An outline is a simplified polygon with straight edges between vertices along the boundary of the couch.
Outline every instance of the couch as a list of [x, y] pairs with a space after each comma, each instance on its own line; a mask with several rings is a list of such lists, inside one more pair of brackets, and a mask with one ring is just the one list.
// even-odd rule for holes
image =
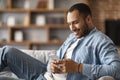
[[[35, 58], [39, 60], [44, 63], [48, 63], [47, 62], [49, 58], [50, 53], [51, 54], [55, 54], [56, 52], [56, 50], [20, 50], [31, 56], [34, 58]], [[24, 80], [22, 79], [18, 79], [18, 78], [15, 74], [8, 70], [6, 70], [1, 72], [0, 73], [0, 80]], [[120, 54], [120, 49], [118, 49], [118, 53]]]
[[[47, 62], [49, 58], [49, 54], [55, 54], [56, 52], [56, 50], [22, 50], [24, 49], [20, 50], [31, 56], [34, 58], [35, 58], [44, 63], [48, 63]], [[5, 71], [0, 72], [0, 80], [22, 80], [24, 79], [19, 79], [16, 75], [9, 70], [7, 69], [3, 70]]]

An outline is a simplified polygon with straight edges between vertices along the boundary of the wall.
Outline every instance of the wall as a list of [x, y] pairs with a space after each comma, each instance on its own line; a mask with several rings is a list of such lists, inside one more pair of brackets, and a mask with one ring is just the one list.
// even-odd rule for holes
[[104, 24], [105, 20], [106, 20], [110, 19], [111, 21], [111, 19], [114, 20], [120, 19], [120, 7], [119, 9], [120, 5], [120, 0], [88, 0], [88, 4], [90, 5], [91, 9], [93, 12], [93, 20], [97, 28], [104, 32], [105, 32], [105, 27], [104, 29], [105, 26], [105, 22]]

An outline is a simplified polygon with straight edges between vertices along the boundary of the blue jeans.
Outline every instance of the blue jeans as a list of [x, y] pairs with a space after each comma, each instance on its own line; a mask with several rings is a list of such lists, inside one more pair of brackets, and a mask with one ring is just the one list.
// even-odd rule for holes
[[[5, 67], [9, 67], [12, 72], [16, 74], [19, 78], [27, 80], [34, 80], [38, 79], [36, 80], [45, 80], [43, 76], [42, 75], [43, 74], [47, 71], [47, 64], [45, 64], [35, 59], [19, 50], [15, 48], [9, 46], [5, 46], [2, 48], [0, 48], [0, 71], [2, 71]], [[41, 77], [41, 79], [40, 79], [40, 75]], [[39, 79], [36, 78], [38, 78], [39, 76]]]

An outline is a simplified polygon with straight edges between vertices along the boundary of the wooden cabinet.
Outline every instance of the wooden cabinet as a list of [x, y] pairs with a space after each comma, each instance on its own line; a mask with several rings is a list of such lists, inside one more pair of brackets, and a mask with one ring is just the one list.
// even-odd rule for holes
[[[0, 0], [4, 3], [3, 7], [1, 4], [0, 9], [0, 46], [9, 45], [15, 46], [16, 48], [29, 49], [58, 49], [63, 42], [69, 34], [70, 32], [68, 25], [66, 23], [66, 16], [67, 8], [62, 6], [67, 6], [63, 3], [67, 1], [63, 0], [62, 0], [58, 2], [57, 1], [59, 0]], [[66, 0], [69, 2], [75, 2], [72, 0]], [[51, 5], [52, 4], [54, 5]]]

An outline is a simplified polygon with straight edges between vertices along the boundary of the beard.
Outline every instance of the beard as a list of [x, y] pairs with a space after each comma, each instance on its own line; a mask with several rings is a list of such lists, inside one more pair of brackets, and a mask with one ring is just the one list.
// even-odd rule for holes
[[88, 25], [85, 21], [85, 24], [83, 26], [83, 31], [82, 29], [83, 33], [82, 32], [83, 36], [85, 36], [89, 34], [91, 30], [88, 26]]
[[87, 23], [85, 21], [84, 24], [81, 29], [77, 29], [76, 32], [78, 31], [80, 32], [76, 34], [76, 37], [79, 38], [84, 37], [90, 33], [91, 29], [89, 28]]

